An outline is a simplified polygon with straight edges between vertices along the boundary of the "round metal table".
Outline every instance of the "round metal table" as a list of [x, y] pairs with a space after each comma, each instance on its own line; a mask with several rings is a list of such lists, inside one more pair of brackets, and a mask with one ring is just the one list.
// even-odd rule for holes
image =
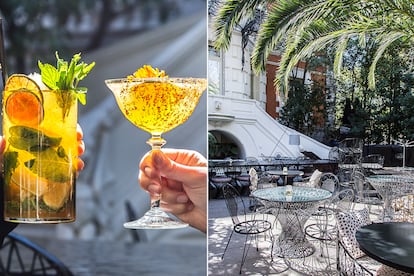
[[280, 223], [282, 229], [278, 238], [277, 255], [283, 257], [299, 258], [309, 256], [314, 253], [315, 249], [313, 245], [307, 240], [304, 230], [304, 226], [309, 217], [316, 209], [320, 202], [328, 199], [333, 195], [329, 191], [317, 188], [303, 187], [297, 187], [293, 186], [291, 195], [286, 195], [286, 186], [255, 190], [252, 195], [256, 198], [263, 204], [266, 211], [274, 214]]
[[356, 238], [362, 251], [374, 259], [386, 265], [399, 270], [410, 273], [414, 273], [414, 224], [406, 222], [388, 222], [384, 223], [376, 223], [364, 226], [357, 230], [356, 234]]
[[409, 194], [412, 194], [414, 190], [414, 177], [402, 175], [374, 175], [376, 176], [367, 177], [367, 180], [381, 196], [384, 201], [384, 221], [393, 221], [393, 210], [391, 205], [391, 201], [396, 198]]

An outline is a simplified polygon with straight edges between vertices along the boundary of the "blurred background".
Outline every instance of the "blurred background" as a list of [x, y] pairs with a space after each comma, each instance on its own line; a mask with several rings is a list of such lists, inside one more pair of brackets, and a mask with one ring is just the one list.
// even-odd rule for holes
[[[88, 88], [86, 106], [79, 105], [79, 122], [83, 129], [86, 151], [82, 158], [86, 164], [77, 181], [77, 219], [75, 223], [52, 225], [21, 225], [14, 231], [30, 238], [40, 238], [72, 240], [105, 240], [168, 243], [186, 243], [200, 245], [200, 254], [205, 254], [206, 236], [190, 227], [179, 230], [136, 231], [124, 229], [122, 224], [133, 216], [139, 217], [150, 207], [148, 194], [140, 190], [137, 179], [139, 160], [150, 148], [145, 142], [150, 136], [129, 123], [120, 112], [110, 91], [104, 84], [104, 79], [125, 77], [146, 63], [164, 70], [172, 77], [207, 77], [207, 45], [206, 0], [151, 0], [146, 1], [128, 0], [88, 0], [54, 1], [50, 0], [24, 1], [2, 0], [0, 4], [0, 13], [3, 23], [8, 74], [38, 72], [37, 61], [55, 63], [55, 52], [68, 61], [75, 53], [82, 52], [82, 60], [88, 63], [95, 61], [96, 66], [85, 80], [79, 84]], [[167, 140], [166, 147], [193, 149], [207, 156], [207, 143], [206, 92], [188, 122], [163, 137]], [[128, 213], [127, 204], [132, 208]]]

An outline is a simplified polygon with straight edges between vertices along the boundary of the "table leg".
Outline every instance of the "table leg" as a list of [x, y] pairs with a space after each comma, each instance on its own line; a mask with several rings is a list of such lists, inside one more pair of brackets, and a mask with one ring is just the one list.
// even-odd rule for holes
[[388, 222], [393, 220], [393, 212], [394, 214], [391, 203], [391, 198], [389, 194], [387, 193], [385, 193], [384, 196], [384, 208], [383, 212], [384, 212], [383, 216], [383, 220], [384, 222]]
[[276, 250], [275, 254], [280, 257], [299, 258], [305, 257], [309, 256], [313, 254], [315, 250], [314, 246], [310, 243], [306, 237], [304, 230], [304, 226], [310, 215], [302, 210], [281, 209], [277, 217], [282, 229], [277, 242]]

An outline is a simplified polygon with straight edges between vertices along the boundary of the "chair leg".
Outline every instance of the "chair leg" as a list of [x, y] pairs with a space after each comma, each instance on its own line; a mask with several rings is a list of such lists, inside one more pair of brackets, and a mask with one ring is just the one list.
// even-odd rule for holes
[[271, 255], [271, 262], [273, 262], [273, 257], [274, 241], [274, 237], [272, 232], [269, 233], [269, 234], [271, 242], [271, 253], [270, 251]]
[[242, 268], [247, 257], [248, 252], [250, 244], [250, 241], [248, 241], [249, 239], [249, 235], [246, 235], [246, 237], [243, 250], [242, 260], [241, 262], [239, 274], [241, 274], [242, 270]]
[[223, 253], [222, 255], [222, 259], [223, 259], [229, 244], [233, 234], [233, 229], [232, 231], [229, 238]]

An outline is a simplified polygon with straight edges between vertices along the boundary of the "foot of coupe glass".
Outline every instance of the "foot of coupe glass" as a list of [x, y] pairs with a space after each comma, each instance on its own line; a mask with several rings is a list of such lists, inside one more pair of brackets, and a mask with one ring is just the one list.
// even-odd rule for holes
[[172, 229], [183, 228], [189, 225], [180, 221], [177, 221], [171, 218], [162, 210], [158, 207], [153, 207], [147, 212], [146, 212], [144, 216], [137, 220], [125, 223], [124, 224], [124, 228], [135, 229]]
[[[188, 224], [180, 221], [177, 221], [168, 216], [169, 215], [160, 208], [160, 198], [151, 201], [151, 209], [146, 212], [144, 216], [137, 220], [125, 223], [124, 224], [124, 228], [137, 229], [170, 229], [183, 228], [188, 226]], [[167, 142], [159, 135], [153, 134], [151, 138], [147, 140], [147, 144], [151, 145], [153, 151], [155, 149], [160, 149]]]

